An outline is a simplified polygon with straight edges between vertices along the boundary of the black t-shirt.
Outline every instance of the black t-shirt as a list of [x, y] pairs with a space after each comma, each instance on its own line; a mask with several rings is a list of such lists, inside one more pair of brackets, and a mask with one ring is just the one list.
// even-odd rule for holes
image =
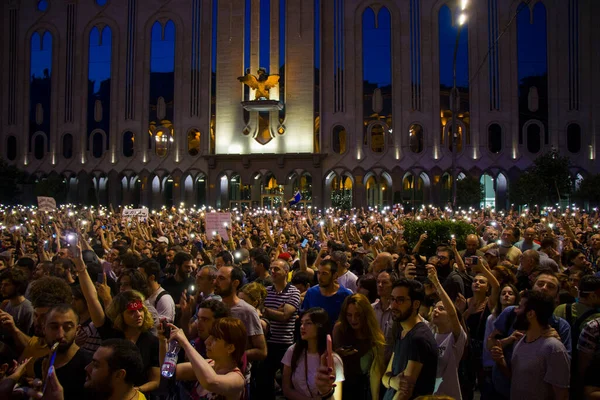
[[190, 277], [182, 282], [178, 282], [174, 277], [170, 277], [163, 282], [162, 286], [172, 297], [175, 303], [178, 304], [181, 296], [184, 290], [189, 289], [190, 285], [194, 285], [195, 283], [194, 278]]
[[[149, 372], [152, 367], [160, 367], [159, 356], [159, 342], [158, 338], [149, 332], [142, 332], [135, 343], [139, 350], [142, 358], [145, 372], [143, 382], [136, 382], [140, 385], [148, 381], [148, 376]], [[124, 333], [121, 331], [114, 328], [113, 323], [109, 318], [105, 318], [105, 322], [101, 327], [97, 327], [98, 332], [103, 340], [114, 338], [124, 339]]]
[[255, 281], [256, 277], [252, 265], [249, 261], [248, 263], [242, 263], [241, 266], [242, 269], [245, 274], [248, 281], [249, 282]]
[[[429, 395], [433, 393], [435, 386], [438, 357], [438, 351], [436, 342], [432, 332], [425, 323], [420, 322], [409, 331], [404, 338], [401, 338], [401, 331], [396, 339], [394, 347], [394, 358], [392, 364], [392, 374], [395, 376], [405, 370], [409, 361], [415, 361], [424, 364], [417, 380], [412, 394], [411, 399], [424, 395]], [[390, 388], [385, 395], [384, 400], [392, 399], [396, 391]]]
[[[92, 356], [89, 352], [79, 349], [68, 363], [60, 368], [56, 368], [56, 375], [64, 390], [64, 400], [79, 399], [84, 399], [85, 397], [84, 384], [86, 380], [86, 373], [85, 368], [91, 361]], [[48, 358], [48, 356], [38, 359], [34, 362], [34, 371], [36, 378], [43, 379], [43, 375], [42, 366], [43, 360]]]

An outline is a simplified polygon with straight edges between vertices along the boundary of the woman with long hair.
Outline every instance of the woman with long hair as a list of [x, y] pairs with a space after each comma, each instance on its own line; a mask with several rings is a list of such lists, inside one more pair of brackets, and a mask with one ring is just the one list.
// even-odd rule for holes
[[[318, 393], [316, 378], [317, 372], [321, 364], [321, 358], [326, 356], [327, 348], [327, 336], [330, 329], [330, 321], [327, 313], [323, 308], [315, 307], [307, 310], [301, 315], [300, 338], [294, 345], [289, 347], [282, 360], [284, 365], [283, 376], [283, 394], [289, 400], [321, 399], [325, 393]], [[332, 399], [342, 400], [342, 381], [344, 381], [343, 363], [340, 357], [333, 353], [334, 364], [333, 371], [336, 386]]]
[[[496, 305], [492, 312], [487, 318], [485, 332], [485, 340], [486, 342], [491, 334], [494, 330], [494, 324], [497, 318], [506, 307], [519, 304], [520, 300], [520, 294], [517, 288], [511, 283], [504, 283], [506, 284], [501, 284]], [[484, 343], [482, 358], [484, 373], [484, 381], [481, 387], [482, 396], [489, 398], [493, 398], [497, 397], [492, 380], [492, 369], [495, 363], [490, 352], [487, 347], [488, 344]]]
[[159, 346], [158, 338], [150, 332], [154, 325], [153, 317], [144, 304], [145, 296], [137, 291], [129, 290], [120, 293], [114, 297], [105, 312], [100, 303], [96, 290], [81, 256], [80, 248], [78, 245], [79, 257], [75, 259], [76, 269], [83, 294], [88, 305], [88, 309], [93, 323], [102, 339], [123, 338], [135, 343], [140, 350], [147, 379], [143, 382], [139, 382], [137, 389], [146, 394], [158, 389], [160, 381]]
[[472, 399], [474, 390], [478, 384], [482, 385], [484, 378], [484, 372], [482, 359], [485, 336], [485, 330], [487, 318], [495, 307], [498, 299], [499, 285], [498, 281], [481, 258], [479, 258], [478, 262], [473, 268], [475, 275], [473, 279], [472, 287], [473, 297], [467, 299], [466, 306], [463, 315], [468, 331], [469, 337], [469, 349], [468, 356], [463, 363], [465, 373], [464, 378], [461, 383], [462, 387], [462, 396], [468, 400]]
[[338, 320], [333, 329], [333, 347], [341, 357], [344, 365], [344, 375], [346, 379], [343, 390], [343, 397], [364, 400], [379, 400], [380, 381], [385, 369], [385, 357], [384, 353], [385, 339], [378, 322], [374, 311], [369, 300], [363, 294], [355, 294], [347, 297], [343, 302]]
[[[184, 351], [189, 361], [177, 364], [175, 375], [177, 380], [197, 380], [197, 384], [191, 392], [191, 400], [200, 400], [216, 399], [229, 400], [240, 400], [244, 393], [245, 380], [242, 371], [242, 359], [246, 349], [247, 331], [241, 320], [230, 317], [223, 317], [215, 321], [210, 332], [210, 336], [205, 341], [208, 360], [203, 357], [188, 340], [183, 331], [174, 325], [168, 324], [171, 330], [169, 341], [177, 341]], [[166, 350], [167, 339], [162, 335], [164, 331], [160, 330], [162, 352]]]
[[458, 366], [463, 354], [467, 339], [467, 335], [461, 323], [459, 315], [452, 301], [442, 286], [438, 278], [435, 266], [428, 264], [427, 268], [429, 280], [435, 288], [440, 299], [435, 305], [431, 317], [431, 324], [434, 329], [434, 336], [438, 345], [439, 352], [436, 379], [441, 382], [436, 388], [435, 395], [447, 395], [458, 400], [462, 399], [458, 373]]

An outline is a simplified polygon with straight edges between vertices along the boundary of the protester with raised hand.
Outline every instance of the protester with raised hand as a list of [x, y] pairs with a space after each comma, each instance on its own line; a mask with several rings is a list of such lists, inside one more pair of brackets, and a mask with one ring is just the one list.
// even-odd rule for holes
[[458, 366], [459, 362], [462, 358], [467, 339], [467, 335], [461, 324], [460, 319], [453, 302], [443, 288], [437, 276], [436, 268], [432, 265], [427, 266], [428, 277], [434, 286], [440, 299], [435, 305], [432, 316], [431, 323], [434, 329], [434, 336], [439, 349], [438, 358], [437, 374], [436, 379], [441, 382], [436, 388], [435, 395], [448, 395], [458, 400], [462, 399], [458, 371]]

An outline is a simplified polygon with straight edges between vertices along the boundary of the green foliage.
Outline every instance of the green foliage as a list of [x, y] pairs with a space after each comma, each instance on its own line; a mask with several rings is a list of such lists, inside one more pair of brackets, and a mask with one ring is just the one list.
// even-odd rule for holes
[[512, 203], [517, 205], [532, 204], [538, 204], [542, 205], [553, 204], [559, 202], [559, 198], [564, 198], [571, 194], [573, 187], [573, 181], [569, 169], [570, 165], [570, 161], [568, 157], [562, 157], [556, 149], [541, 155], [536, 158], [533, 166], [519, 176], [516, 182], [511, 185], [509, 195]]
[[34, 190], [35, 195], [38, 196], [52, 197], [56, 200], [57, 204], [64, 203], [66, 199], [67, 192], [68, 190], [67, 185], [63, 178], [57, 175], [52, 175], [48, 177], [40, 179], [36, 184]]
[[475, 227], [465, 222], [453, 222], [448, 220], [424, 221], [412, 221], [408, 220], [403, 223], [404, 231], [404, 238], [409, 244], [411, 248], [417, 243], [421, 234], [427, 232], [428, 237], [421, 246], [420, 250], [420, 254], [431, 255], [435, 254], [436, 247], [441, 244], [450, 242], [452, 233], [456, 239], [458, 248], [464, 248], [467, 234], [475, 233]]
[[468, 208], [471, 207], [475, 208], [479, 208], [485, 194], [484, 191], [484, 185], [482, 185], [478, 179], [469, 176], [457, 181], [457, 206], [464, 208]]
[[576, 192], [574, 196], [575, 199], [580, 202], [589, 202], [590, 206], [596, 206], [600, 204], [600, 173], [595, 175], [591, 175], [581, 181], [579, 188]]
[[4, 160], [0, 158], [0, 204], [13, 205], [19, 203], [19, 197], [21, 193], [20, 186], [24, 178], [24, 173], [15, 166], [13, 165], [8, 165]]

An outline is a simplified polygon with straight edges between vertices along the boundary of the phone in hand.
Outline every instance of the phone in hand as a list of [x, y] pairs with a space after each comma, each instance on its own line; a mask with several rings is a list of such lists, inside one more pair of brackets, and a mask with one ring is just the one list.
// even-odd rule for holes
[[104, 283], [104, 274], [105, 273], [102, 272], [98, 273], [97, 278], [97, 283], [102, 284]]
[[465, 265], [477, 265], [479, 261], [479, 257], [477, 256], [471, 256], [465, 258]]
[[163, 332], [164, 337], [168, 339], [170, 336], [170, 329], [172, 329], [168, 326], [168, 322], [166, 319], [162, 319], [164, 320], [161, 320], [161, 325]]
[[196, 293], [196, 286], [194, 285], [190, 285], [187, 291], [187, 294], [190, 296], [194, 296]]
[[306, 247], [308, 243], [308, 239], [304, 239], [301, 244], [301, 247], [304, 248]]
[[332, 343], [332, 339], [330, 334], [328, 334], [327, 337], [327, 361], [328, 367], [333, 369], [334, 365], [333, 356]]

